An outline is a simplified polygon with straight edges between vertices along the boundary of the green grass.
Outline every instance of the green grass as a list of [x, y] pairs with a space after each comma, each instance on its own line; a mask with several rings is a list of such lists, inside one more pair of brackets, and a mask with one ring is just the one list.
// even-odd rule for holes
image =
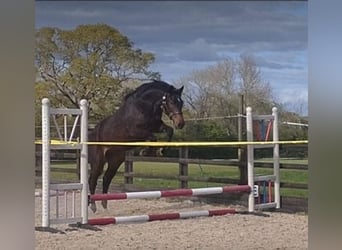
[[280, 192], [281, 196], [297, 197], [300, 198], [307, 198], [308, 196], [308, 190], [302, 189], [294, 189], [290, 188], [292, 189], [286, 188], [280, 188]]
[[[297, 164], [306, 164], [308, 163], [308, 159], [296, 158], [281, 158], [280, 161], [280, 163]], [[263, 159], [258, 159], [254, 161], [256, 162], [273, 162], [273, 158], [261, 158]]]
[[308, 183], [308, 171], [298, 170], [281, 169], [280, 176], [280, 178], [281, 182], [298, 183]]
[[[194, 164], [189, 164], [189, 176], [196, 177], [225, 177], [239, 179], [239, 171], [237, 167], [227, 166], [206, 165]], [[134, 162], [134, 173], [155, 176], [165, 175], [169, 178], [177, 178], [179, 169], [177, 163], [165, 163], [143, 162]], [[144, 178], [134, 177], [134, 185], [139, 188], [152, 189], [179, 188], [179, 181], [177, 180], [160, 179]], [[292, 183], [308, 183], [308, 171], [281, 169], [281, 177], [280, 175], [281, 182]], [[77, 181], [77, 174], [67, 173], [51, 172], [51, 180], [52, 182], [60, 180], [67, 181]], [[309, 191], [300, 189], [281, 188], [281, 194], [285, 196], [300, 197], [307, 197]], [[225, 184], [219, 183], [214, 183], [193, 181], [189, 181], [188, 184], [190, 188], [221, 186]], [[123, 174], [124, 168], [122, 164], [119, 170], [117, 176], [113, 179], [112, 183], [122, 185], [123, 183]], [[307, 164], [307, 160], [298, 159], [282, 159], [280, 163], [288, 163]], [[267, 175], [272, 174], [272, 169], [268, 169], [256, 168], [255, 171], [256, 175]], [[76, 164], [59, 164], [51, 166], [54, 167], [72, 169], [76, 169]], [[265, 162], [273, 161], [271, 159], [265, 159], [261, 160]]]

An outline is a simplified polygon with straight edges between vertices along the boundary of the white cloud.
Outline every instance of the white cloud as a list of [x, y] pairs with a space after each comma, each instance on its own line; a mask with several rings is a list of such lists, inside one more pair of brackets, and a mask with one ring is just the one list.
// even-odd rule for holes
[[308, 102], [308, 91], [306, 88], [302, 88], [298, 86], [295, 88], [287, 88], [285, 87], [277, 90], [279, 91], [277, 94], [279, 97], [280, 102], [286, 103], [293, 102]]
[[76, 9], [66, 10], [64, 10], [61, 14], [68, 18], [98, 18], [102, 16], [103, 16], [103, 12], [98, 10], [94, 10], [77, 8]]
[[199, 38], [186, 45], [179, 50], [178, 55], [178, 56], [180, 60], [191, 61], [208, 61], [206, 62], [220, 60], [220, 58], [217, 54], [217, 52], [215, 48], [204, 39], [203, 38]]

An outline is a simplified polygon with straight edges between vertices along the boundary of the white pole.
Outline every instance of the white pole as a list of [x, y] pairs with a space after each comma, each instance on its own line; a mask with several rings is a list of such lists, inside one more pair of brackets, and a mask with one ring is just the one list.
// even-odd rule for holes
[[50, 183], [50, 127], [49, 100], [45, 97], [42, 101], [42, 227], [49, 227], [50, 225]]
[[[280, 208], [280, 173], [279, 154], [279, 142], [274, 145], [273, 153], [274, 167], [273, 165], [275, 178], [274, 187], [274, 191], [276, 206], [276, 208]], [[275, 106], [272, 110], [272, 114], [274, 118], [273, 125], [273, 141], [279, 141], [278, 121], [278, 114], [277, 109]]]
[[88, 109], [87, 105], [88, 105], [86, 100], [82, 99], [80, 102], [80, 109], [82, 110], [80, 130], [80, 142], [82, 146], [81, 148], [80, 161], [80, 177], [82, 185], [81, 200], [81, 210], [82, 224], [87, 224], [88, 222], [88, 148], [87, 144], [85, 144], [88, 140]]
[[[248, 143], [247, 148], [247, 162], [248, 182], [249, 187], [250, 185], [251, 191], [248, 200], [248, 211], [250, 212], [254, 212], [254, 197], [253, 193], [254, 181], [254, 146]], [[246, 121], [247, 137], [247, 141], [252, 143], [253, 139], [253, 127], [252, 108], [247, 106], [246, 111]]]

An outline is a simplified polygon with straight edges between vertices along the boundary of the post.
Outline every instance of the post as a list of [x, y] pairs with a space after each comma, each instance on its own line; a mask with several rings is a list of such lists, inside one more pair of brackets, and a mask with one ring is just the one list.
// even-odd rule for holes
[[[188, 158], [188, 147], [180, 147], [179, 150], [179, 156], [180, 160], [179, 165], [179, 174], [180, 178], [184, 177], [182, 176], [188, 177], [188, 162], [186, 162], [186, 161]], [[188, 180], [181, 179], [180, 181], [180, 188], [188, 188]], [[185, 163], [184, 161], [185, 160]]]
[[133, 162], [132, 158], [133, 154], [133, 150], [130, 150], [126, 152], [125, 161], [124, 181], [125, 190], [126, 190], [132, 187], [133, 181], [132, 172], [133, 174]]
[[87, 105], [88, 105], [86, 100], [82, 99], [80, 102], [80, 108], [82, 112], [81, 116], [80, 131], [80, 139], [81, 147], [80, 158], [81, 156], [80, 163], [80, 168], [81, 172], [80, 179], [82, 185], [81, 200], [81, 208], [82, 224], [87, 224], [88, 222], [88, 146], [86, 143], [88, 140], [88, 109]]
[[42, 227], [50, 227], [50, 124], [49, 99], [45, 98], [42, 101]]
[[[248, 144], [247, 147], [247, 159], [248, 179], [248, 185], [250, 186], [251, 190], [248, 200], [248, 211], [253, 213], [254, 209], [254, 197], [253, 193], [254, 183], [254, 147], [252, 144]], [[246, 111], [246, 121], [247, 137], [247, 141], [252, 143], [253, 139], [253, 125], [252, 108], [247, 106]]]
[[[239, 184], [246, 184], [247, 182], [247, 168], [246, 163], [247, 165], [246, 152], [246, 146], [239, 146], [238, 149], [238, 157], [239, 167], [240, 177]], [[243, 120], [244, 100], [244, 95], [240, 95], [239, 104], [239, 108], [238, 127], [238, 140], [240, 143], [243, 139], [242, 137], [243, 125], [242, 120]]]
[[[274, 191], [276, 206], [276, 208], [280, 208], [280, 173], [279, 154], [279, 143], [274, 144], [273, 155], [274, 167], [273, 165], [275, 178], [274, 187]], [[279, 141], [278, 120], [278, 114], [277, 109], [275, 106], [272, 110], [272, 114], [274, 119], [273, 124], [273, 141]]]
[[[244, 96], [242, 95], [240, 95], [239, 104], [239, 109], [238, 126], [238, 141], [241, 142], [242, 140], [242, 118], [244, 107]], [[242, 150], [240, 146], [238, 149], [238, 159], [240, 163], [242, 160]]]

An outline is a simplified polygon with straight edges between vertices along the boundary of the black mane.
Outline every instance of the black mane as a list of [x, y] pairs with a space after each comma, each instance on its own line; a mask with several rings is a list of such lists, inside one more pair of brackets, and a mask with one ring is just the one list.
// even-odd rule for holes
[[145, 83], [136, 88], [135, 90], [130, 93], [127, 94], [124, 98], [124, 100], [127, 100], [130, 96], [138, 97], [143, 93], [150, 89], [158, 89], [164, 92], [170, 93], [171, 92], [176, 89], [175, 88], [175, 87], [163, 81], [155, 80], [150, 81], [152, 82]]

